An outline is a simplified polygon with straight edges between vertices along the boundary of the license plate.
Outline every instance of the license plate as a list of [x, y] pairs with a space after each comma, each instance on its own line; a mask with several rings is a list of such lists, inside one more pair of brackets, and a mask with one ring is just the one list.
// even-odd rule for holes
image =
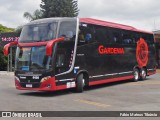
[[27, 89], [28, 88], [32, 88], [32, 84], [26, 84]]

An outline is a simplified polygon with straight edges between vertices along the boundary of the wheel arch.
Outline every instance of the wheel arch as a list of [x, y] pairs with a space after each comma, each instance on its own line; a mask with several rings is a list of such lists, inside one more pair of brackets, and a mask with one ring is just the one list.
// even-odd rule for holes
[[133, 70], [136, 69], [138, 69], [140, 73], [141, 68], [140, 70], [140, 68], [137, 64], [136, 66], [134, 66]]
[[89, 74], [87, 70], [82, 70], [78, 71], [78, 72], [76, 76], [76, 80], [77, 78], [80, 74], [83, 74], [84, 75], [85, 83], [88, 87], [89, 83]]
[[141, 69], [145, 69], [148, 74], [147, 67], [148, 66], [144, 66], [141, 68], [137, 65], [135, 66], [134, 66], [133, 70], [136, 69], [138, 69], [141, 74]]
[[147, 66], [143, 66], [141, 69], [137, 64], [136, 66], [134, 66], [133, 70], [136, 69], [138, 69], [140, 74], [140, 78], [142, 76], [141, 71], [142, 73], [142, 69], [145, 69], [147, 75], [148, 73]]

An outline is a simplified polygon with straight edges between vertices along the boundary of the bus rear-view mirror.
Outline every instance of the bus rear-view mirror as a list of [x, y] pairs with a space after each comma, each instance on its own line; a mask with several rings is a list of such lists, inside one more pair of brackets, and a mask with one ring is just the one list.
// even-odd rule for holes
[[4, 56], [8, 56], [9, 52], [9, 48], [14, 45], [17, 45], [18, 43], [16, 40], [15, 42], [11, 42], [5, 45], [4, 47], [4, 51], [2, 52], [4, 52]]
[[56, 43], [62, 41], [66, 40], [65, 39], [64, 37], [60, 37], [62, 38], [55, 39], [48, 42], [46, 46], [46, 55], [48, 56], [52, 56], [53, 47], [55, 44]]

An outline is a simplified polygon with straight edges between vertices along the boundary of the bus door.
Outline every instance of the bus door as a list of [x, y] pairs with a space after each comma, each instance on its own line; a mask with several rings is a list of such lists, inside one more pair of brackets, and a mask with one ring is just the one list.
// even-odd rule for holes
[[71, 42], [65, 42], [59, 43], [57, 47], [56, 62], [55, 61], [56, 65], [55, 67], [56, 67], [55, 73], [56, 71], [56, 76], [57, 74], [61, 74], [61, 73], [69, 71], [69, 70], [71, 67], [73, 60], [74, 45], [73, 41]]
[[71, 67], [73, 62], [74, 52], [75, 45], [76, 31], [76, 26], [77, 22], [75, 20], [73, 21], [64, 21], [60, 23], [60, 25], [58, 37], [64, 37], [65, 39], [64, 41], [57, 44], [56, 58], [55, 65], [56, 63], [55, 73], [56, 75], [59, 74], [69, 71]]

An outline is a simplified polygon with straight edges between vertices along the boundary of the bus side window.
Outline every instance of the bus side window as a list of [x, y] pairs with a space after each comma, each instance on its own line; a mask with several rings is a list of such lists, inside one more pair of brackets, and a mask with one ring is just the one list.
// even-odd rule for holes
[[85, 43], [85, 35], [84, 37], [85, 33], [84, 30], [85, 32], [85, 28], [81, 27], [80, 27], [79, 31], [78, 40], [79, 45], [81, 43]]
[[151, 33], [151, 35], [148, 35], [148, 41], [147, 42], [151, 44], [154, 44], [154, 37]]
[[75, 27], [76, 23], [72, 21], [73, 22], [69, 21], [63, 21], [65, 22], [61, 22], [60, 27], [59, 33], [58, 37], [65, 37], [66, 42], [67, 41], [74, 40], [76, 35], [76, 25]]
[[136, 40], [135, 39], [134, 33], [132, 32], [127, 31], [123, 31], [122, 34], [122, 44], [134, 44]]
[[112, 29], [111, 32], [111, 41], [109, 41], [113, 44], [120, 44], [121, 42], [121, 31], [120, 30]]
[[94, 39], [94, 33], [92, 25], [82, 24], [79, 28], [78, 42], [78, 45], [82, 45], [92, 43]]
[[142, 38], [149, 44], [154, 44], [154, 40], [153, 35], [147, 34], [141, 34], [141, 38]]
[[139, 41], [140, 37], [141, 37], [139, 33], [135, 33], [134, 38], [135, 36], [135, 43], [137, 43]]
[[104, 27], [95, 26], [95, 39], [99, 42], [100, 42], [104, 43], [108, 41], [107, 38], [107, 33], [106, 35], [107, 31], [106, 33], [106, 28]]

